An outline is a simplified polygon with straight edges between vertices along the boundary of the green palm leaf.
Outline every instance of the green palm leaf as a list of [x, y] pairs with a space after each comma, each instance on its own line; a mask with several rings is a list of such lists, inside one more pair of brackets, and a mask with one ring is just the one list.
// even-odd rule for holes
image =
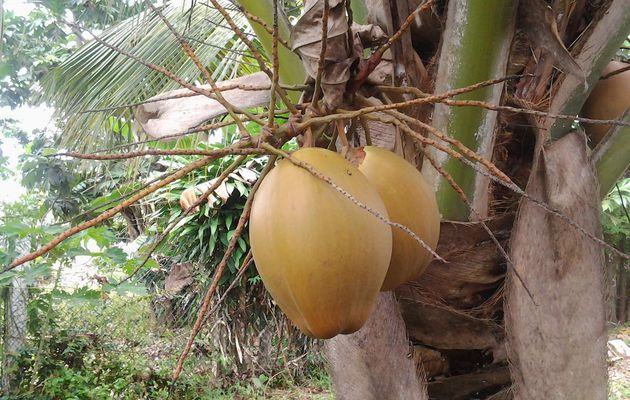
[[[61, 145], [82, 151], [88, 151], [137, 139], [142, 134], [134, 129], [112, 129], [113, 122], [131, 125], [132, 117], [131, 107], [95, 112], [86, 111], [122, 106], [139, 102], [165, 91], [176, 89], [181, 87], [166, 77], [95, 41], [91, 41], [82, 47], [43, 80], [44, 100], [54, 106], [63, 131]], [[216, 9], [198, 3], [188, 7], [184, 1], [176, 1], [164, 6], [161, 12], [188, 41], [199, 58], [212, 74], [215, 80], [227, 79], [258, 70], [245, 46], [225, 24], [222, 17]], [[146, 12], [123, 21], [98, 35], [107, 43], [129, 52], [148, 62], [162, 66], [193, 84], [205, 84], [199, 70], [184, 53], [176, 39], [156, 13]], [[249, 34], [251, 30], [245, 17], [227, 0], [220, 0], [242, 30]]]

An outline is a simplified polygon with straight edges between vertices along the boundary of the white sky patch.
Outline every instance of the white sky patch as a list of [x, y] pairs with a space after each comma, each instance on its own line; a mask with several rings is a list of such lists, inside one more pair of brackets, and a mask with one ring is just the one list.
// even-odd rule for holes
[[11, 11], [17, 15], [22, 16], [26, 16], [35, 8], [35, 4], [22, 0], [5, 0], [3, 7], [6, 9]]
[[[8, 107], [0, 107], [0, 118], [10, 118], [16, 120], [19, 127], [30, 133], [37, 129], [43, 129], [53, 127], [52, 115], [54, 110], [45, 106], [33, 107], [24, 106], [12, 110]], [[0, 180], [0, 202], [11, 202], [15, 201], [23, 194], [25, 190], [20, 184], [20, 178], [18, 173], [8, 180]], [[23, 154], [23, 149], [16, 139], [8, 139], [2, 138], [1, 148], [3, 156], [10, 158], [8, 167], [12, 170], [16, 172], [19, 155]]]

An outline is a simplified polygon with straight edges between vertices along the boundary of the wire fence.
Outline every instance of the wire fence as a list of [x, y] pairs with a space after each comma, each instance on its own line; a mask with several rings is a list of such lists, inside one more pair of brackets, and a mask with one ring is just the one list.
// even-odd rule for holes
[[[256, 391], [288, 383], [299, 383], [320, 372], [322, 364], [318, 343], [304, 336], [289, 322], [275, 305], [254, 273], [249, 274], [225, 296], [226, 285], [216, 296], [203, 329], [194, 342], [179, 381], [174, 385], [171, 378], [176, 362], [190, 335], [198, 310], [199, 301], [207, 288], [204, 266], [187, 263], [175, 263], [150, 270], [136, 286], [136, 293], [120, 293], [113, 290], [104, 277], [97, 274], [93, 275], [89, 290], [84, 286], [65, 287], [59, 280], [62, 271], [56, 270], [56, 284], [28, 283], [22, 278], [16, 276], [4, 289], [2, 331], [2, 391], [5, 399], [36, 398], [43, 394], [45, 398], [102, 398], [92, 392], [102, 387], [110, 398], [206, 398], [201, 395], [242, 386]], [[79, 395], [85, 390], [87, 397]]]

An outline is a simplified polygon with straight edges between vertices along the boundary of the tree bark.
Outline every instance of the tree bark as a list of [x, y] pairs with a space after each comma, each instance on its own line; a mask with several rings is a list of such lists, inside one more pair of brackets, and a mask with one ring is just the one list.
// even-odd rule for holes
[[[625, 323], [628, 319], [628, 293], [629, 275], [627, 270], [625, 267], [625, 260], [618, 256], [617, 279], [617, 316], [619, 323]], [[628, 246], [626, 245], [627, 239], [625, 238], [621, 238], [619, 245], [621, 251], [625, 252]]]
[[426, 390], [418, 380], [414, 363], [410, 356], [410, 349], [404, 323], [402, 319], [398, 304], [392, 292], [385, 292], [380, 294], [374, 311], [364, 326], [356, 333], [349, 335], [339, 335], [327, 341], [325, 347], [336, 398], [340, 400], [372, 400], [392, 399], [403, 400], [412, 399], [422, 400], [427, 399]]
[[[603, 253], [600, 246], [552, 214], [523, 198], [512, 237], [511, 257], [515, 267], [532, 294], [533, 301], [513, 272], [509, 270], [506, 310], [506, 325], [508, 341], [508, 354], [516, 387], [515, 399], [606, 399], [607, 387], [605, 309], [603, 299]], [[535, 198], [543, 200], [563, 213], [592, 234], [600, 237], [598, 185], [587, 152], [586, 140], [583, 134], [574, 132], [548, 146], [542, 146], [534, 165], [526, 191]]]

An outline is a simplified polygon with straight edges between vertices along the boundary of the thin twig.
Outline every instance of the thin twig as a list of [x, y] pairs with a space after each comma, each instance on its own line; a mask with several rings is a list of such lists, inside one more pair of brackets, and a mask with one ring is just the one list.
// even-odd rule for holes
[[[266, 65], [262, 56], [251, 40], [244, 35], [243, 31], [239, 28], [226, 10], [219, 4], [217, 0], [209, 0], [219, 13], [224, 17], [225, 21], [229, 24], [233, 31], [250, 50], [254, 59], [258, 62], [260, 69], [268, 75], [270, 79], [273, 79], [273, 74]], [[297, 114], [298, 110], [292, 103], [282, 88], [278, 86], [277, 92], [285, 104], [292, 114]]]
[[129, 197], [141, 191], [152, 184], [168, 177], [172, 173], [166, 173], [147, 182], [137, 189], [134, 190], [117, 197], [97, 206], [96, 206], [84, 211], [77, 215], [65, 221], [59, 222], [52, 225], [61, 225], [75, 221], [97, 210], [102, 209], [121, 200]]
[[[462, 143], [456, 139], [443, 133], [436, 128], [419, 120], [409, 116], [396, 110], [388, 110], [385, 112], [400, 120], [415, 124], [429, 132], [440, 139], [454, 146], [463, 154], [467, 157], [483, 165], [493, 174], [507, 183], [514, 184], [510, 178], [504, 173], [493, 163], [489, 160], [477, 154]], [[373, 104], [370, 100], [363, 98], [365, 97], [358, 96], [358, 98], [368, 104]]]
[[[184, 132], [175, 134], [160, 136], [162, 137], [143, 140], [114, 146], [110, 148], [97, 150], [93, 151], [92, 154], [94, 154], [127, 148], [143, 144], [157, 142], [157, 141], [173, 139], [179, 138], [193, 133], [216, 129], [232, 125], [236, 122], [231, 120], [214, 123], [201, 125], [195, 128], [192, 128]], [[249, 120], [243, 117], [242, 121], [247, 121]]]
[[313, 125], [326, 124], [339, 119], [351, 119], [359, 117], [363, 115], [395, 109], [404, 108], [411, 106], [422, 104], [439, 102], [444, 99], [466, 93], [471, 92], [484, 87], [494, 85], [516, 77], [521, 77], [519, 76], [508, 76], [489, 80], [481, 82], [461, 88], [451, 90], [441, 94], [428, 96], [423, 98], [412, 99], [408, 101], [383, 105], [362, 108], [357, 110], [341, 113], [336, 113], [305, 119], [303, 122], [295, 124], [285, 124], [277, 130], [277, 135], [290, 135], [291, 131], [300, 132]]
[[[103, 149], [94, 151], [93, 154], [99, 153], [131, 147], [143, 144], [151, 143], [159, 141], [164, 140], [174, 139], [189, 135], [194, 133], [217, 129], [235, 124], [235, 122], [231, 120], [214, 123], [206, 124], [193, 128], [181, 133], [166, 135], [156, 138], [148, 139], [125, 144], [118, 145], [107, 149]], [[247, 121], [249, 120], [243, 117], [242, 121]]]
[[487, 177], [505, 187], [524, 197], [551, 214], [556, 216], [568, 224], [576, 229], [584, 235], [604, 247], [607, 248], [625, 259], [630, 259], [630, 255], [625, 254], [594, 235], [565, 215], [560, 211], [548, 205], [543, 201], [533, 198], [514, 183], [509, 183], [496, 176], [495, 174], [485, 170], [455, 151], [442, 145], [431, 139], [425, 137], [414, 131], [399, 120], [394, 118], [390, 120], [366, 114], [366, 118], [376, 120], [385, 123], [397, 125], [403, 131], [407, 133], [422, 144], [429, 145], [453, 157], [474, 169], [477, 172]]
[[[263, 20], [257, 16], [251, 13], [244, 8], [239, 6], [240, 11], [250, 20], [263, 27], [269, 34], [273, 35], [273, 28], [269, 27], [269, 25]], [[288, 41], [279, 36], [278, 37], [278, 42], [282, 45], [289, 50], [291, 50], [291, 47]], [[274, 4], [275, 2], [278, 0], [274, 0]]]
[[54, 248], [66, 239], [80, 232], [97, 225], [114, 216], [134, 203], [161, 188], [181, 178], [194, 170], [205, 166], [211, 163], [217, 157], [204, 157], [185, 166], [175, 172], [166, 178], [148, 187], [116, 206], [102, 213], [98, 216], [69, 229], [60, 234], [34, 252], [19, 258], [14, 261], [0, 273], [3, 273], [13, 269], [18, 266], [42, 256]]
[[[112, 44], [108, 43], [86, 28], [85, 30], [91, 34], [94, 40], [106, 47], [119, 53], [124, 56], [129, 58], [148, 68], [161, 74], [181, 85], [181, 86], [199, 94], [218, 101], [215, 95], [210, 91], [193, 85], [182, 79], [175, 74], [163, 67], [143, 60], [137, 56]], [[255, 115], [245, 110], [227, 103], [228, 104], [221, 104], [225, 107], [226, 105], [230, 107], [232, 112], [239, 113], [246, 115], [253, 121], [262, 126], [265, 123]]]
[[187, 342], [179, 358], [173, 374], [172, 383], [176, 382], [182, 372], [184, 363], [195, 339], [200, 330], [211, 302], [212, 297], [217, 288], [220, 279], [235, 248], [248, 219], [256, 192], [267, 174], [274, 166], [276, 157], [271, 155], [266, 166], [261, 173], [260, 176], [252, 188], [239, 219], [233, 235], [229, 242], [223, 257], [217, 266], [215, 272], [213, 279], [205, 295], [201, 306]]
[[70, 152], [53, 154], [49, 156], [66, 156], [79, 159], [96, 160], [120, 160], [148, 156], [171, 156], [175, 155], [184, 156], [211, 156], [215, 158], [223, 157], [227, 155], [248, 155], [253, 154], [262, 155], [268, 152], [258, 148], [244, 148], [232, 146], [221, 149], [211, 150], [175, 149], [171, 150], [150, 149], [132, 152], [116, 154], [98, 154]]
[[417, 15], [433, 5], [433, 0], [429, 0], [424, 3], [419, 5], [406, 19], [400, 27], [400, 29], [391, 36], [384, 45], [377, 49], [363, 65], [356, 77], [349, 83], [348, 90], [351, 93], [355, 93], [379, 64], [384, 54], [406, 31], [414, 21]]
[[390, 220], [377, 211], [357, 199], [350, 193], [338, 185], [330, 178], [320, 172], [311, 165], [302, 161], [298, 160], [287, 153], [279, 149], [277, 149], [267, 143], [264, 143], [260, 146], [272, 153], [287, 159], [295, 165], [306, 170], [314, 176], [323, 181], [347, 198], [353, 203], [371, 214], [389, 226], [397, 228], [402, 230], [415, 240], [419, 244], [433, 255], [437, 259], [445, 263], [449, 263], [440, 256], [416, 234], [407, 227], [399, 223]]
[[215, 312], [225, 299], [230, 291], [234, 288], [245, 272], [253, 260], [252, 250], [250, 249], [246, 255], [237, 273], [230, 284], [210, 310], [206, 316], [206, 321]]
[[622, 120], [607, 120], [586, 118], [575, 115], [555, 114], [547, 112], [507, 106], [494, 105], [483, 101], [467, 100], [453, 100], [445, 99], [439, 102], [447, 105], [461, 107], [479, 107], [494, 111], [508, 111], [517, 113], [528, 114], [549, 118], [573, 120], [583, 123], [602, 125], [630, 126], [630, 122], [626, 122]]
[[373, 57], [380, 59], [387, 50], [404, 34], [414, 21], [419, 13], [425, 10], [433, 5], [433, 0], [428, 0], [422, 4], [417, 7], [406, 19], [400, 27], [398, 31], [387, 40], [387, 42], [374, 52]]
[[465, 203], [481, 224], [483, 228], [489, 236], [505, 260], [507, 264], [512, 270], [516, 276], [535, 306], [538, 306], [531, 292], [518, 271], [516, 269], [511, 259], [504, 248], [494, 234], [487, 225], [480, 214], [473, 206], [468, 199], [463, 190], [455, 181], [452, 176], [445, 171], [427, 152], [423, 150], [424, 156], [431, 164], [446, 180], [458, 195], [463, 202]]
[[351, 0], [344, 0], [347, 18], [347, 22], [348, 28], [346, 33], [347, 39], [347, 53], [348, 57], [352, 57], [354, 49], [354, 35], [352, 30], [353, 20], [353, 13], [351, 4]]
[[620, 74], [629, 70], [630, 70], [630, 65], [628, 65], [628, 66], [617, 69], [608, 73], [600, 78], [600, 80], [604, 80], [616, 75]]
[[152, 4], [150, 0], [145, 0], [145, 4], [161, 19], [180, 44], [183, 50], [203, 75], [208, 83], [211, 87], [216, 100], [226, 109], [228, 113], [233, 119], [237, 125], [240, 132], [241, 137], [246, 137], [250, 135], [244, 125], [236, 115], [234, 106], [226, 100], [218, 89], [215, 82], [207, 68], [205, 68], [187, 41], [175, 28], [161, 12]]
[[278, 4], [277, 0], [273, 0], [273, 21], [272, 44], [272, 81], [271, 86], [268, 119], [268, 127], [271, 128], [274, 126], [276, 99], [276, 93], [279, 80], [279, 69], [278, 44], [279, 35], [278, 28]]
[[[170, 100], [192, 97], [201, 96], [202, 94], [195, 92], [186, 92], [182, 93], [174, 94], [158, 98], [155, 98], [128, 104], [95, 109], [90, 109], [78, 112], [78, 114], [106, 112], [124, 108], [131, 108], [147, 104]], [[270, 89], [270, 85], [246, 85], [233, 83], [235, 84], [226, 84], [216, 88], [217, 92], [223, 92], [237, 89], [245, 91], [262, 91]], [[293, 90], [292, 86], [287, 90]]]
[[[584, 118], [574, 115], [556, 114], [543, 111], [515, 107], [509, 106], [495, 105], [487, 102], [474, 100], [458, 100], [443, 99], [434, 102], [451, 106], [464, 107], [478, 107], [487, 109], [493, 111], [505, 111], [524, 114], [528, 114], [547, 118], [564, 119], [573, 120], [584, 123], [608, 125], [613, 125], [630, 126], [630, 123], [624, 122], [620, 120], [605, 120]], [[395, 87], [380, 85], [376, 89], [388, 92], [398, 92], [414, 94], [418, 98], [427, 98], [431, 96], [417, 88], [411, 87]]]

